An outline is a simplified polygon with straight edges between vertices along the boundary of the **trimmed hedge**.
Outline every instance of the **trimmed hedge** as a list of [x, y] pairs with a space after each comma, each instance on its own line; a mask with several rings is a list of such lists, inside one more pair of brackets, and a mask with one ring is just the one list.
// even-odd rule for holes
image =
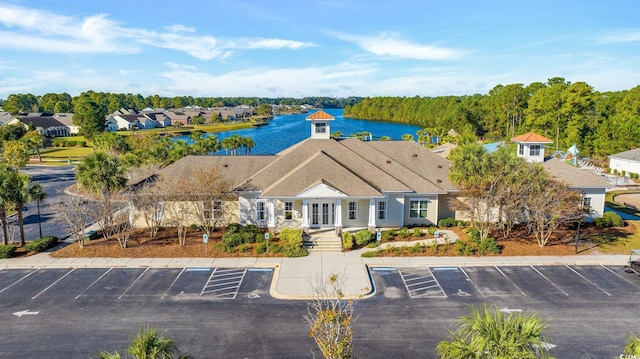
[[48, 236], [33, 241], [25, 244], [24, 249], [29, 252], [34, 252], [38, 253], [56, 246], [58, 242], [58, 238], [54, 236]]
[[621, 216], [614, 212], [605, 212], [602, 217], [597, 218], [596, 217], [594, 221], [596, 226], [600, 228], [609, 227], [618, 227], [624, 225], [624, 221]]
[[12, 257], [16, 250], [16, 247], [12, 245], [0, 245], [0, 258], [5, 259], [3, 258], [8, 258]]

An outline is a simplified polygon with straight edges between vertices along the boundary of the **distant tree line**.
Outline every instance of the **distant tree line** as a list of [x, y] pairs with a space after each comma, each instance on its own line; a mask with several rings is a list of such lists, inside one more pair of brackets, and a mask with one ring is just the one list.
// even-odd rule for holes
[[66, 93], [58, 94], [50, 93], [40, 96], [29, 94], [10, 94], [6, 100], [0, 100], [3, 110], [14, 114], [34, 112], [57, 113], [73, 112], [78, 101], [86, 97], [96, 104], [107, 113], [111, 113], [121, 108], [133, 108], [140, 110], [147, 107], [156, 108], [182, 108], [186, 106], [197, 106], [206, 108], [210, 107], [246, 105], [256, 107], [264, 104], [273, 105], [301, 105], [306, 104], [321, 108], [343, 108], [348, 105], [352, 105], [363, 99], [359, 97], [340, 98], [328, 97], [280, 98], [246, 97], [197, 97], [187, 96], [163, 97], [156, 95], [144, 97], [139, 94], [122, 94], [88, 91], [74, 97]]
[[460, 133], [469, 133], [488, 140], [503, 140], [522, 133], [533, 131], [554, 140], [554, 145], [563, 150], [576, 143], [582, 155], [603, 158], [611, 154], [628, 150], [640, 146], [640, 87], [616, 92], [598, 92], [584, 82], [571, 83], [562, 78], [550, 78], [546, 83], [535, 82], [527, 86], [521, 84], [497, 85], [486, 95], [445, 96], [435, 97], [373, 97], [345, 107], [345, 117], [405, 123], [424, 127], [435, 135], [441, 135], [452, 129]]

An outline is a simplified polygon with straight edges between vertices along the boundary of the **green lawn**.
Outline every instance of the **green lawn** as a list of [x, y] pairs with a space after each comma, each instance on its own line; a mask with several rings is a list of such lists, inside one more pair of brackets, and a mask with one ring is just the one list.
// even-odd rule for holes
[[640, 221], [625, 221], [631, 226], [633, 226], [637, 229], [631, 234], [625, 231], [604, 231], [601, 233], [591, 235], [586, 239], [597, 248], [598, 252], [605, 254], [629, 254], [632, 249], [640, 249], [640, 234], [637, 230], [638, 226], [640, 226]]
[[84, 157], [93, 151], [93, 147], [50, 147], [41, 151], [41, 154], [43, 161], [47, 159], [56, 160], [67, 160], [70, 156], [73, 160], [77, 160], [79, 158]]

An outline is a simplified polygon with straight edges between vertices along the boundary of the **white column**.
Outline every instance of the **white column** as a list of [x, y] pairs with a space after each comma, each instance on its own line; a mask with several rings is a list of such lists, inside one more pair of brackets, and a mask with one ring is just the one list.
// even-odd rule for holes
[[376, 226], [376, 218], [375, 214], [376, 212], [375, 203], [376, 203], [375, 199], [370, 199], [368, 225], [369, 229], [375, 228]]
[[342, 208], [341, 203], [343, 202], [339, 199], [337, 200], [336, 201], [336, 205], [335, 222], [335, 226], [338, 227], [342, 227]]
[[268, 202], [268, 214], [267, 212], [268, 220], [268, 227], [271, 228], [275, 228], [275, 210], [274, 199], [269, 199]]
[[309, 227], [309, 205], [308, 200], [304, 199], [302, 203], [303, 203], [302, 210], [302, 228], [305, 229], [305, 228], [308, 229]]

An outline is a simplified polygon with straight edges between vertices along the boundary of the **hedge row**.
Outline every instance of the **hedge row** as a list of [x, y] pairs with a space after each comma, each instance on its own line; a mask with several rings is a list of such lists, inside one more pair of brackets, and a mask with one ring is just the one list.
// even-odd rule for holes
[[38, 253], [56, 246], [58, 242], [58, 238], [54, 236], [48, 236], [33, 241], [28, 243], [24, 245], [25, 250], [29, 252], [34, 252]]
[[15, 251], [16, 251], [16, 247], [12, 245], [0, 245], [0, 258], [8, 258], [12, 257]]

